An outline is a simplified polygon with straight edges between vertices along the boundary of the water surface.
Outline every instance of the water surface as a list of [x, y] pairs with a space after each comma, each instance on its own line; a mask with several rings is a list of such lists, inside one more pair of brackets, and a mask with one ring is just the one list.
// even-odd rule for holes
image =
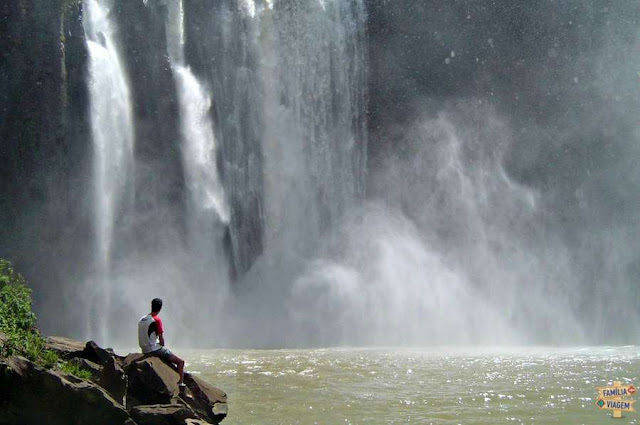
[[623, 347], [550, 348], [538, 347], [498, 349], [481, 348], [377, 349], [344, 348], [297, 350], [221, 350], [181, 351], [187, 361], [187, 370], [225, 390], [229, 399], [229, 414], [223, 424], [395, 424], [404, 423], [439, 424], [637, 424], [637, 412], [626, 413], [623, 419], [613, 420], [609, 411], [599, 410], [595, 405], [596, 387], [611, 384], [614, 380], [640, 385], [640, 346]]

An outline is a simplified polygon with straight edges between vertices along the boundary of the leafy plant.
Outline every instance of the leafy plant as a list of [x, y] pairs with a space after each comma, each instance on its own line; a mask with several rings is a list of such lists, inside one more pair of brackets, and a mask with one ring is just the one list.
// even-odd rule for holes
[[36, 328], [36, 317], [32, 310], [31, 289], [27, 288], [25, 278], [15, 271], [8, 260], [0, 259], [0, 333], [4, 334], [0, 348], [0, 356], [21, 355], [45, 367], [51, 367], [57, 363], [58, 359], [56, 353], [46, 349], [45, 341]]
[[71, 362], [64, 362], [60, 368], [63, 372], [71, 374], [81, 379], [88, 380], [92, 378], [92, 374], [88, 371], [80, 368], [78, 364]]
[[26, 282], [23, 276], [18, 273], [12, 268], [11, 264], [8, 260], [4, 259], [0, 259], [0, 288], [6, 284], [12, 283], [25, 285]]
[[18, 330], [31, 331], [35, 326], [36, 319], [34, 314], [31, 310], [31, 291], [28, 287], [21, 283], [13, 283], [11, 282], [3, 285], [0, 289], [0, 331], [6, 332], [10, 332]]

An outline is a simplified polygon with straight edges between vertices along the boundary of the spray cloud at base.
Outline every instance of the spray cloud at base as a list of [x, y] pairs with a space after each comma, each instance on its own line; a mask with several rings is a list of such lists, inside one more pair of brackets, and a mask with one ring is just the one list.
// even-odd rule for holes
[[452, 2], [416, 1], [400, 3], [361, 0], [265, 1], [92, 0], [84, 2], [64, 24], [64, 38], [54, 33], [51, 56], [14, 48], [15, 77], [27, 62], [62, 81], [12, 78], [2, 135], [3, 193], [0, 255], [12, 258], [34, 286], [35, 306], [45, 332], [97, 340], [102, 345], [130, 345], [135, 334], [133, 325], [156, 295], [163, 298], [168, 338], [183, 346], [264, 346], [633, 343], [637, 338], [640, 266], [639, 184], [640, 55], [636, 55], [640, 9], [635, 4], [612, 1], [573, 1], [510, 5], [487, 1]]

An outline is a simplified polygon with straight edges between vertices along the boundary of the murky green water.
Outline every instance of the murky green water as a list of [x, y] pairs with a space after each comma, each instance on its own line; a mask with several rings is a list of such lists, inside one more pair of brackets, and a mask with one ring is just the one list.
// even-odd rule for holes
[[637, 424], [637, 412], [625, 413], [624, 419], [612, 419], [610, 412], [595, 407], [596, 387], [610, 384], [615, 380], [640, 386], [640, 347], [599, 347], [566, 349], [548, 348], [497, 349], [347, 349], [283, 350], [215, 350], [182, 352], [188, 363], [186, 369], [226, 391], [229, 399], [229, 415], [223, 424], [397, 424], [401, 423], [438, 424]]

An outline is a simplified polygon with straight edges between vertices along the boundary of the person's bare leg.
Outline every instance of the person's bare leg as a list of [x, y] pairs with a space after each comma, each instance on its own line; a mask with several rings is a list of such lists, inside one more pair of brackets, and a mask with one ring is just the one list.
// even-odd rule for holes
[[132, 363], [138, 362], [143, 360], [151, 356], [150, 353], [143, 353], [142, 356], [139, 357], [133, 360]]
[[172, 363], [176, 364], [178, 370], [179, 376], [179, 384], [183, 384], [184, 382], [184, 360], [174, 354], [168, 359]]

